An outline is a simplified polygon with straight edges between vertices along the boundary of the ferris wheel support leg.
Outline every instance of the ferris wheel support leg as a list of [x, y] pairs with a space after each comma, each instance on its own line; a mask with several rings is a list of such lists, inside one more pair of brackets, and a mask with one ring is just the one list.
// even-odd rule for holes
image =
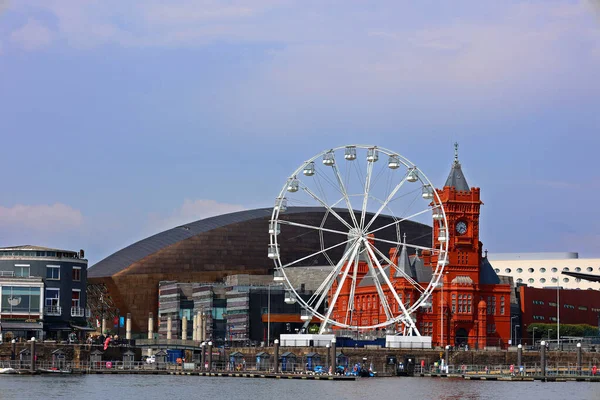
[[332, 313], [335, 307], [336, 302], [343, 287], [344, 282], [347, 276], [352, 264], [356, 257], [360, 246], [358, 240], [352, 249], [351, 255], [349, 259], [350, 261], [345, 269], [341, 279], [339, 283], [333, 298], [331, 304], [328, 305], [328, 310], [326, 315], [320, 327], [319, 334], [323, 334]]

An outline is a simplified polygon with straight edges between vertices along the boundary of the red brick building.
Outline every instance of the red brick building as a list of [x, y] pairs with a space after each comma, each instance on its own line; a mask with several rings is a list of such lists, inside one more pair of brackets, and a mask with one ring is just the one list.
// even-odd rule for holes
[[[432, 336], [433, 345], [452, 345], [467, 344], [472, 347], [497, 346], [505, 347], [510, 337], [510, 304], [511, 284], [502, 284], [486, 257], [482, 255], [482, 244], [479, 239], [480, 188], [469, 188], [456, 155], [448, 178], [443, 189], [436, 189], [445, 208], [448, 224], [448, 257], [449, 261], [440, 280], [444, 286], [435, 289], [432, 295], [431, 306], [422, 308], [413, 315], [421, 335]], [[350, 324], [360, 326], [377, 324], [386, 320], [373, 279], [368, 273], [368, 264], [364, 260], [359, 263], [358, 280]], [[399, 269], [423, 286], [427, 286], [432, 277], [432, 265], [438, 262], [437, 255], [426, 254], [409, 256], [407, 247], [403, 246], [399, 255], [390, 250], [390, 257]], [[406, 308], [417, 299], [420, 293], [403, 275], [388, 267], [385, 271]], [[347, 309], [350, 293], [350, 283], [346, 281], [333, 314], [333, 319], [342, 320], [349, 314]], [[399, 308], [389, 290], [382, 290], [393, 311], [399, 312]], [[433, 248], [438, 248], [439, 226], [434, 222]], [[400, 332], [403, 327], [395, 327]], [[441, 305], [442, 291], [444, 300]]]
[[[533, 338], [527, 334], [527, 327], [531, 324], [539, 323], [544, 324], [556, 324], [560, 314], [560, 324], [588, 324], [594, 326], [598, 326], [599, 322], [600, 308], [600, 292], [593, 290], [582, 290], [543, 288], [536, 288], [525, 286], [519, 286], [519, 300], [521, 311], [521, 326], [519, 330], [522, 332], [524, 338], [529, 337], [529, 343], [531, 343]], [[538, 331], [538, 340], [540, 339]]]

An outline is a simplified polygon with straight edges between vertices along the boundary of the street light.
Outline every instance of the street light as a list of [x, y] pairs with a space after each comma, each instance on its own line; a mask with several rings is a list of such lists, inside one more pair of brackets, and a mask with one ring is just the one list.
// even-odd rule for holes
[[548, 341], [550, 341], [550, 332], [554, 331], [552, 330], [554, 329], [548, 329]]
[[535, 346], [535, 332], [538, 328], [537, 327], [533, 327], [533, 339], [532, 341], [534, 342], [531, 344]]
[[520, 324], [515, 324], [514, 329], [514, 338], [516, 344], [517, 341], [517, 328], [521, 327], [520, 326]]
[[558, 349], [560, 352], [560, 287], [558, 283], [559, 283], [557, 278], [557, 341]]

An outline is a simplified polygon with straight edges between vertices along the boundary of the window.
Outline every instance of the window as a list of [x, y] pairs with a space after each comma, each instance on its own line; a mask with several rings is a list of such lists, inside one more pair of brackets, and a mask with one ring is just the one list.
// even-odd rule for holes
[[72, 302], [71, 307], [74, 308], [80, 308], [80, 294], [81, 294], [80, 290], [76, 289], [75, 288], [72, 292]]
[[587, 311], [588, 308], [585, 306], [578, 306], [578, 310]]
[[581, 270], [581, 268], [580, 267], [576, 267], [575, 270], [576, 272], [580, 272]]
[[517, 273], [522, 273], [523, 271], [523, 269], [521, 268], [517, 268], [516, 272], [517, 270]]
[[534, 268], [528, 268], [528, 272], [531, 273], [533, 273], [534, 272]]
[[468, 296], [467, 311], [469, 313], [473, 312], [472, 311], [472, 295], [469, 294]]
[[60, 302], [60, 289], [56, 288], [48, 288], [46, 289], [46, 293], [45, 306], [48, 307], [58, 307]]
[[554, 267], [550, 270], [553, 272], [557, 272], [557, 268], [555, 267]]
[[500, 300], [501, 310], [501, 315], [504, 315], [505, 313], [505, 297], [503, 296], [501, 296], [501, 302]]
[[542, 283], [545, 283], [546, 281], [546, 279], [544, 278], [540, 278], [540, 280], [538, 280]]
[[506, 268], [505, 271], [505, 273], [511, 273], [511, 269], [510, 268]]
[[13, 274], [17, 277], [30, 277], [30, 265], [28, 264], [15, 264], [15, 274]]
[[54, 265], [47, 265], [46, 273], [46, 277], [47, 279], [56, 280], [60, 280], [60, 266]]
[[549, 306], [555, 307], [558, 305], [554, 302], [549, 302]]
[[499, 268], [495, 268], [495, 272], [498, 273], [500, 273], [500, 269]]
[[557, 278], [553, 278], [551, 279], [552, 283], [554, 283], [558, 282], [558, 279]]
[[589, 272], [592, 272], [593, 270], [593, 268], [592, 267], [588, 267], [585, 269]]
[[81, 267], [73, 267], [72, 272], [72, 281], [80, 281], [81, 279]]
[[2, 294], [0, 302], [0, 311], [3, 313], [34, 314], [39, 314], [40, 310], [40, 287], [8, 286], [1, 286]]
[[567, 283], [567, 281], [568, 283], [570, 279], [566, 277], [564, 279], [563, 277], [563, 282]]
[[496, 298], [493, 296], [488, 296], [487, 299], [487, 313], [488, 315], [492, 315], [496, 314]]
[[542, 267], [540, 268], [540, 272], [545, 273], [546, 272], [546, 268]]
[[533, 284], [534, 283], [534, 279], [533, 278], [529, 278], [528, 280], [528, 284], [529, 283]]
[[456, 313], [456, 294], [452, 294], [452, 312], [455, 313]]
[[570, 270], [568, 267], [564, 267], [562, 271], [567, 272], [571, 271]]
[[523, 281], [523, 279], [522, 278], [518, 278], [516, 282], [518, 283], [522, 283]]

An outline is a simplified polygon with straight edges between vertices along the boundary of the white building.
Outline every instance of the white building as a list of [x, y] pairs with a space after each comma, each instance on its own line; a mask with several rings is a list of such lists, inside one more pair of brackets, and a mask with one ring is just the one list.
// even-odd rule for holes
[[600, 258], [580, 258], [577, 252], [550, 252], [546, 253], [489, 253], [488, 258], [498, 275], [512, 277], [515, 284], [521, 283], [535, 288], [554, 287], [558, 285], [566, 289], [600, 290], [600, 283], [585, 280], [564, 275], [562, 272], [575, 272], [589, 274], [600, 275]]

